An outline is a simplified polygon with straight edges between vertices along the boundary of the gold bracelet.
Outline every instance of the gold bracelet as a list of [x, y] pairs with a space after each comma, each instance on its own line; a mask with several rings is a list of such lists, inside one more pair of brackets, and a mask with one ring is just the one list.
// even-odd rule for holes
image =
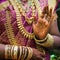
[[32, 48], [28, 47], [27, 46], [28, 52], [28, 56], [26, 60], [30, 60], [33, 54], [33, 52]]
[[5, 59], [8, 59], [8, 54], [7, 53], [8, 49], [8, 45], [6, 45], [5, 48]]
[[18, 46], [14, 46], [14, 51], [13, 49], [14, 53], [13, 56], [14, 54], [14, 58], [12, 59], [16, 60], [17, 60], [18, 55], [17, 57], [18, 53]]
[[48, 39], [46, 42], [42, 43], [36, 42], [36, 44], [41, 46], [48, 47], [52, 46], [54, 42], [54, 38], [49, 34], [47, 35]]
[[28, 52], [26, 51], [28, 51], [27, 47], [24, 47], [25, 49], [24, 60], [26, 57]]
[[10, 45], [6, 45], [5, 48], [5, 59], [11, 59], [11, 46]]
[[[44, 39], [41, 40], [37, 40], [36, 37], [34, 37], [35, 42], [43, 43], [44, 42], [47, 41], [48, 38], [48, 36], [45, 37]], [[47, 34], [48, 35], [48, 34]]]
[[11, 59], [13, 60], [14, 54], [13, 56], [14, 52], [14, 46], [15, 45], [11, 46]]
[[24, 46], [22, 46], [22, 53], [21, 60], [24, 60], [24, 56], [25, 52]]
[[8, 45], [8, 59], [11, 59], [11, 45]]
[[19, 50], [20, 54], [19, 52], [19, 56], [18, 60], [20, 60], [22, 55], [23, 50], [22, 52], [22, 46], [19, 46], [20, 52]]

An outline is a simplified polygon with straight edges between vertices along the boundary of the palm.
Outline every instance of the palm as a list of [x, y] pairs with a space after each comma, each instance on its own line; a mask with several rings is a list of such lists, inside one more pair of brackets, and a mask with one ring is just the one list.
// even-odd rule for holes
[[[52, 15], [52, 9], [51, 8], [49, 12], [48, 11], [46, 12], [45, 10], [47, 9], [47, 7], [44, 9], [44, 11], [43, 11], [43, 18], [41, 17], [38, 19], [37, 23], [33, 23], [33, 30], [37, 38], [42, 39], [45, 38], [46, 34], [48, 33], [51, 24], [52, 22], [54, 17], [53, 17], [53, 15]], [[45, 15], [47, 16], [45, 17]], [[49, 21], [47, 21], [48, 19]], [[48, 12], [48, 13], [47, 13]], [[46, 15], [47, 14], [47, 15]]]
[[49, 23], [45, 20], [41, 19], [35, 24], [33, 24], [33, 29], [36, 36], [41, 39], [44, 38], [48, 31], [49, 25]]

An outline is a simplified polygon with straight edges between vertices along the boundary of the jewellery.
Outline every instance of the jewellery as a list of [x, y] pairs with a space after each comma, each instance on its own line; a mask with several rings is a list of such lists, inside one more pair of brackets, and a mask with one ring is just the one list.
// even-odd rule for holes
[[11, 46], [11, 59], [13, 59], [14, 55], [14, 46], [15, 45]]
[[8, 49], [6, 44], [5, 49], [5, 59], [9, 58], [7, 56], [7, 51]]
[[19, 0], [16, 1], [20, 4], [20, 5], [22, 9], [25, 13], [28, 12], [29, 12], [31, 6], [29, 5], [31, 5], [29, 0], [27, 3], [28, 5], [29, 6], [24, 9], [24, 6], [23, 6], [21, 1]]
[[25, 50], [23, 46], [22, 47], [22, 53], [21, 60], [25, 60], [24, 59]]
[[36, 37], [34, 38], [35, 42], [42, 43], [46, 42], [48, 38], [48, 36], [45, 37], [45, 38], [41, 40], [37, 40]]
[[46, 42], [42, 43], [36, 42], [36, 44], [42, 46], [47, 47], [51, 47], [49, 46], [53, 45], [54, 41], [53, 37], [49, 34], [47, 35], [48, 39]]
[[41, 11], [42, 13], [40, 5], [38, 1], [39, 0], [33, 0], [35, 4], [36, 8], [38, 11], [38, 19], [41, 15]]
[[5, 59], [11, 59], [11, 46], [10, 45], [6, 45], [5, 48]]
[[28, 55], [26, 60], [30, 60], [33, 54], [33, 52], [32, 48], [28, 47], [27, 46], [28, 51]]
[[16, 60], [17, 60], [18, 55], [17, 57], [18, 53], [18, 46], [15, 46], [13, 52], [14, 52], [13, 55], [14, 55], [13, 59]]
[[23, 36], [24, 34], [24, 37], [31, 39], [35, 38], [34, 37], [34, 33], [30, 33], [27, 31], [26, 30], [23, 26], [21, 19], [21, 16], [18, 9], [17, 8], [16, 4], [14, 4], [14, 1], [10, 0], [11, 3], [14, 7], [16, 14], [18, 27], [22, 34]]
[[25, 21], [29, 24], [33, 24], [32, 23], [34, 20], [33, 14], [32, 17], [29, 18], [27, 17], [25, 12], [22, 8], [22, 3], [21, 2], [19, 3], [18, 4], [17, 0], [15, 0], [15, 2], [17, 6], [17, 7], [19, 10], [20, 14], [24, 16], [25, 17]]
[[10, 16], [10, 12], [8, 11], [6, 11], [6, 21], [5, 25], [7, 33], [10, 43], [10, 44], [14, 45], [18, 45], [17, 42], [17, 41], [14, 35], [13, 28], [12, 28], [10, 19], [11, 17]]
[[20, 51], [18, 60], [20, 60], [22, 55], [22, 51], [23, 53], [22, 48], [23, 47], [19, 46], [19, 51], [20, 49], [19, 53]]
[[27, 47], [24, 47], [25, 49], [24, 59], [26, 59], [27, 53], [28, 55], [28, 51]]

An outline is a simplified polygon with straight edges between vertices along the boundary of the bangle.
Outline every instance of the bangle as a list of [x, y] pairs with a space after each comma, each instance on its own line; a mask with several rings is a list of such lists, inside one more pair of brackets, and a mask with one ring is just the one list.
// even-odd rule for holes
[[22, 53], [21, 60], [24, 60], [24, 55], [25, 51], [23, 50], [25, 50], [23, 46], [22, 47]]
[[19, 46], [20, 52], [19, 50], [20, 54], [19, 52], [19, 56], [18, 60], [21, 60], [22, 53], [23, 51], [22, 50], [22, 46]]
[[24, 47], [25, 50], [24, 59], [25, 60], [28, 52], [26, 51], [28, 51], [27, 47]]
[[28, 55], [26, 60], [30, 60], [33, 54], [33, 52], [32, 48], [28, 47], [27, 46], [28, 51]]
[[14, 48], [13, 53], [14, 51], [13, 56], [14, 56], [13, 59], [16, 60], [17, 60], [18, 55], [17, 57], [18, 53], [18, 46], [14, 46]]
[[11, 46], [11, 59], [13, 59], [14, 55], [13, 56], [14, 52], [14, 46], [15, 45]]
[[28, 55], [28, 51], [27, 47], [25, 47], [25, 51], [26, 51], [24, 58], [24, 60], [26, 60]]
[[5, 48], [5, 59], [11, 59], [11, 46], [10, 45], [6, 45]]
[[[43, 43], [47, 41], [48, 37], [46, 36], [44, 39], [40, 40], [36, 39], [36, 37], [34, 37], [35, 42]], [[48, 34], [47, 33], [47, 35], [48, 35]]]
[[48, 39], [45, 43], [36, 42], [36, 44], [41, 46], [48, 47], [49, 47], [53, 45], [54, 41], [53, 37], [49, 34], [47, 35]]
[[8, 49], [8, 45], [6, 45], [5, 48], [5, 59], [8, 59], [7, 53]]

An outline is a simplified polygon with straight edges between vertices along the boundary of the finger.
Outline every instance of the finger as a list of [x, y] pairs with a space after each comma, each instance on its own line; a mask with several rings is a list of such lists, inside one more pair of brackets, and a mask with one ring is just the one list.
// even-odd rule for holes
[[40, 56], [43, 57], [45, 57], [45, 53], [44, 52], [40, 52]]
[[50, 7], [46, 6], [46, 14], [50, 13], [49, 12], [49, 8]]
[[49, 13], [49, 9], [48, 4], [45, 8], [45, 11], [44, 18], [47, 18]]
[[54, 15], [50, 18], [49, 25], [51, 25], [51, 23], [52, 23], [54, 19]]
[[45, 6], [42, 12], [41, 17], [42, 19], [46, 13], [46, 6]]
[[42, 12], [44, 15], [46, 12], [46, 6], [45, 6]]
[[45, 26], [45, 28], [48, 24], [48, 21], [45, 19], [43, 19], [43, 23]]
[[45, 19], [49, 22], [50, 21], [51, 17], [49, 16]]
[[51, 17], [52, 15], [52, 8], [50, 8], [49, 16]]
[[46, 9], [46, 13], [48, 16], [49, 12], [49, 8], [47, 4]]

